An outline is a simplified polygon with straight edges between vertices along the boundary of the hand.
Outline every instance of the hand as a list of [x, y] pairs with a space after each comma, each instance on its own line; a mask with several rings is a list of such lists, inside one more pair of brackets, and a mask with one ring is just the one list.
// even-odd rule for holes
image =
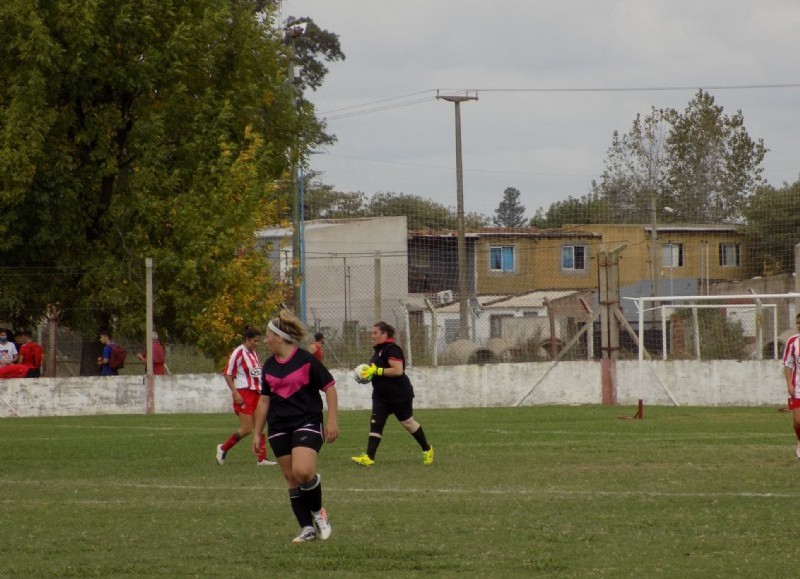
[[327, 425], [324, 427], [324, 431], [325, 439], [327, 443], [332, 443], [338, 439], [339, 433], [338, 424], [334, 419], [333, 421], [329, 420]]
[[233, 399], [235, 403], [240, 405], [243, 404], [244, 400], [241, 394], [237, 391], [233, 393]]
[[373, 363], [368, 366], [362, 369], [361, 374], [362, 380], [367, 381], [371, 381], [374, 376], [383, 374], [383, 368], [379, 368]]

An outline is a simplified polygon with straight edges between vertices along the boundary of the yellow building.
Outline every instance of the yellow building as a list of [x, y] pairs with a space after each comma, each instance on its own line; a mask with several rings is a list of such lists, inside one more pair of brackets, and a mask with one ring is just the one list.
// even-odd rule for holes
[[654, 273], [659, 280], [692, 278], [698, 280], [699, 288], [712, 282], [742, 280], [751, 276], [744, 239], [735, 226], [717, 225], [666, 225], [657, 227], [656, 250], [656, 272], [652, 269], [653, 253], [651, 226], [639, 224], [632, 225], [596, 224], [592, 225], [572, 225], [552, 230], [484, 230], [476, 235], [474, 255], [475, 289], [478, 294], [516, 293], [548, 289], [584, 289], [597, 287], [597, 253], [603, 250], [610, 251], [623, 244], [627, 246], [620, 256], [620, 285], [625, 286], [652, 280]]

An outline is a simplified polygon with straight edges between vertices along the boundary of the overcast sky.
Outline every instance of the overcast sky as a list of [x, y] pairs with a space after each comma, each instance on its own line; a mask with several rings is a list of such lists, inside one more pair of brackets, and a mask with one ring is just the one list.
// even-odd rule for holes
[[[454, 105], [435, 98], [437, 88], [444, 94], [463, 94], [463, 89], [476, 90], [479, 100], [461, 104], [465, 210], [493, 216], [507, 186], [519, 189], [527, 217], [557, 201], [586, 194], [601, 174], [613, 131], [628, 132], [636, 113], [648, 114], [651, 107], [684, 109], [700, 86], [709, 91], [729, 116], [742, 109], [747, 132], [770, 148], [763, 164], [766, 179], [775, 186], [795, 181], [800, 173], [800, 5], [797, 0], [491, 0], [283, 0], [283, 16], [309, 16], [322, 28], [338, 34], [347, 60], [329, 65], [330, 72], [321, 90], [308, 95], [339, 142], [310, 158], [311, 169], [324, 172], [322, 179], [340, 191], [391, 192], [419, 195], [455, 208], [456, 200]], [[725, 88], [759, 85], [771, 88]]]

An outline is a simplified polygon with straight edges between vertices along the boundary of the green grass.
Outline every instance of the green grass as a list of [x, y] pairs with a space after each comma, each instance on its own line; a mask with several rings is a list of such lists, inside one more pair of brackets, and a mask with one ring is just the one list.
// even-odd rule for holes
[[342, 412], [340, 441], [323, 449], [319, 465], [334, 533], [330, 541], [295, 546], [289, 542], [297, 531], [278, 467], [256, 467], [247, 443], [233, 449], [224, 468], [213, 461], [214, 447], [236, 427], [234, 415], [124, 416], [68, 418], [10, 419], [0, 421], [0, 577], [402, 577], [795, 577], [792, 560], [796, 551], [795, 506], [800, 495], [800, 464], [795, 457], [790, 417], [771, 408], [702, 409], [645, 407], [645, 420], [618, 420], [634, 409], [588, 406], [505, 409], [425, 410], [416, 412], [436, 450], [436, 464], [423, 468], [418, 447], [396, 422], [389, 421], [376, 466], [367, 469], [351, 464], [349, 457], [364, 450], [368, 412]]

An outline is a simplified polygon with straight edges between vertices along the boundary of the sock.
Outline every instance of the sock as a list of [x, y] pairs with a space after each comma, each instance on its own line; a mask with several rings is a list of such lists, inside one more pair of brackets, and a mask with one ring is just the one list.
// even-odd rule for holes
[[301, 528], [313, 526], [313, 522], [309, 508], [300, 487], [289, 488], [290, 505], [297, 521]]
[[381, 437], [369, 436], [368, 439], [367, 451], [366, 453], [370, 459], [374, 460], [379, 445], [381, 441]]
[[799, 442], [800, 442], [800, 425], [796, 425], [798, 426], [794, 426], [795, 433], [797, 437]]
[[311, 480], [306, 483], [301, 483], [300, 489], [304, 497], [307, 507], [310, 512], [318, 513], [322, 507], [322, 499], [321, 478], [317, 473]]
[[229, 438], [222, 446], [222, 450], [226, 452], [231, 448], [237, 444], [241, 440], [241, 436], [237, 433], [239, 432], [234, 432]]
[[257, 460], [262, 461], [266, 460], [268, 456], [267, 454], [266, 441], [266, 436], [262, 435], [259, 447], [258, 455]]
[[421, 447], [424, 452], [430, 450], [430, 446], [426, 439], [422, 426], [420, 426], [412, 435]]

